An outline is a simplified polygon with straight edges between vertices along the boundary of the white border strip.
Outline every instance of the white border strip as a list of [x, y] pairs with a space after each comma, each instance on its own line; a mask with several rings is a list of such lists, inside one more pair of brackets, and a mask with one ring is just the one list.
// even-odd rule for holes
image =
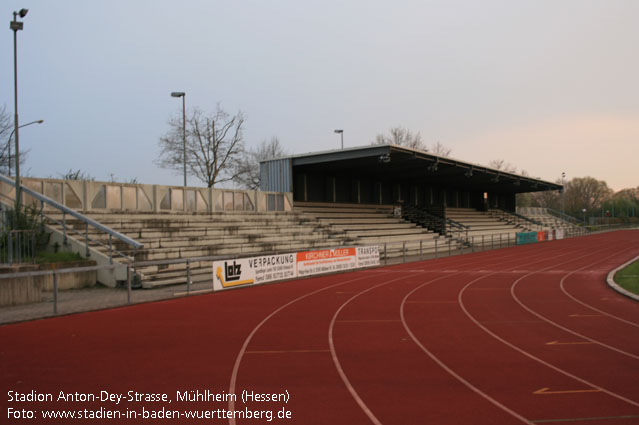
[[614, 280], [614, 275], [621, 269], [638, 260], [639, 256], [634, 257], [634, 258], [612, 270], [607, 276], [607, 284], [614, 290], [618, 292], [623, 295], [633, 299], [639, 302], [639, 295], [633, 293], [619, 286]]

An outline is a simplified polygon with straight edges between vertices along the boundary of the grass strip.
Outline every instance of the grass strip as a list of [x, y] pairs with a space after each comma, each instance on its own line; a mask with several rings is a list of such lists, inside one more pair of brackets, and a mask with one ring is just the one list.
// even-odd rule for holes
[[617, 284], [627, 290], [635, 294], [639, 294], [639, 261], [635, 261], [626, 267], [620, 270], [615, 274], [614, 279]]

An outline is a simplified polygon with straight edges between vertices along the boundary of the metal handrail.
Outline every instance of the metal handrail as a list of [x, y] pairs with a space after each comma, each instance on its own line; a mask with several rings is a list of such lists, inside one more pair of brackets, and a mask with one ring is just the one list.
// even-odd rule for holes
[[[133, 248], [134, 252], [138, 249], [143, 248], [143, 244], [120, 233], [76, 211], [69, 208], [46, 196], [21, 185], [21, 190], [25, 193], [40, 201], [42, 206], [45, 203], [62, 212], [62, 223], [49, 217], [46, 217], [55, 223], [62, 225], [64, 234], [65, 242], [67, 229], [66, 220], [67, 214], [80, 221], [85, 223], [85, 239], [87, 254], [89, 249], [88, 245], [89, 241], [105, 245], [95, 240], [89, 238], [88, 233], [88, 228], [90, 226], [109, 235], [109, 249], [110, 259], [112, 259], [113, 250], [112, 243], [113, 238], [125, 243]], [[15, 181], [5, 176], [0, 174], [0, 181], [15, 187], [16, 185]], [[74, 228], [70, 229], [79, 234]], [[119, 254], [125, 257], [125, 255]]]
[[450, 230], [454, 237], [456, 232], [458, 239], [464, 240], [463, 236], [465, 235], [465, 241], [467, 242], [468, 237], [468, 233], [469, 227], [463, 224], [447, 218], [443, 218], [435, 215], [427, 211], [423, 208], [416, 206], [409, 206], [404, 208], [410, 213], [416, 212], [426, 219], [434, 221], [441, 227], [444, 237], [448, 231], [449, 226]]
[[495, 215], [502, 218], [507, 221], [514, 219], [514, 223], [517, 225], [521, 225], [522, 223], [527, 224], [533, 224], [537, 226], [541, 229], [544, 225], [542, 223], [530, 218], [515, 212], [503, 210], [504, 209], [491, 209], [491, 214]]
[[565, 221], [572, 223], [570, 224], [575, 224], [579, 222], [576, 218], [564, 213], [560, 211], [555, 210], [551, 208], [546, 208], [547, 213]]

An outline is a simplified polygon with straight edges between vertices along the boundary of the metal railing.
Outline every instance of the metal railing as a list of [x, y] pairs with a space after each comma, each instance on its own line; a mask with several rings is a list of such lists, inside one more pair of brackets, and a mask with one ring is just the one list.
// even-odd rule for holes
[[[146, 261], [135, 262], [131, 260], [127, 264], [127, 271], [126, 297], [122, 296], [122, 288], [110, 290], [118, 292], [121, 301], [109, 307], [169, 298], [177, 296], [185, 296], [212, 291], [213, 274], [211, 269], [211, 281], [193, 283], [191, 279], [191, 263], [237, 259], [261, 255], [281, 254], [290, 251], [280, 251], [268, 253], [250, 254], [232, 256], [224, 255], [168, 260]], [[394, 261], [403, 263], [433, 258], [433, 259], [506, 247], [516, 246], [516, 236], [513, 232], [480, 236], [471, 236], [468, 245], [458, 244], [448, 238], [441, 240], [436, 239], [434, 244], [424, 244], [434, 239], [427, 239], [408, 242], [391, 242], [380, 244], [380, 264], [387, 265]], [[171, 285], [171, 291], [166, 293], [164, 297], [150, 297], [156, 290], [143, 290], [134, 292], [141, 295], [133, 296], [133, 286], [134, 277], [138, 268], [151, 265], [168, 265], [182, 263], [186, 265], [184, 271], [185, 279], [183, 284]], [[0, 274], [0, 280], [36, 276], [53, 275], [53, 296], [51, 300], [45, 302], [51, 302], [54, 316], [59, 314], [60, 292], [58, 282], [59, 274], [114, 269], [116, 265], [97, 266], [5, 274]], [[588, 235], [593, 233], [610, 231], [630, 228], [626, 225], [602, 226], [588, 233], [581, 229], [566, 230], [564, 238]], [[84, 301], [79, 303], [83, 309], [71, 310], [75, 312], [90, 309], [100, 309], [108, 306], [104, 303], [98, 303], [93, 307], [84, 307], [88, 304]], [[48, 313], [43, 313], [29, 318], [43, 317], [51, 315], [51, 309]], [[193, 290], [194, 283], [200, 289]], [[95, 296], [91, 294], [91, 299], [95, 301]], [[70, 291], [77, 294], [81, 291]], [[184, 288], [184, 291], [175, 291]]]
[[403, 218], [439, 233], [443, 236], [450, 236], [458, 240], [463, 242], [468, 240], [468, 233], [469, 227], [450, 219], [437, 216], [426, 210], [417, 206], [408, 205], [403, 208], [404, 211]]
[[519, 226], [533, 228], [536, 226], [537, 230], [542, 230], [543, 226], [541, 222], [535, 220], [517, 213], [500, 209], [492, 209], [488, 211], [491, 215], [491, 216], [498, 219], [514, 225]]
[[36, 249], [36, 232], [33, 230], [6, 230], [0, 237], [0, 264], [6, 264], [11, 265], [24, 262], [35, 263]]
[[[110, 263], [112, 263], [114, 253], [125, 258], [130, 257], [119, 251], [113, 249], [113, 238], [133, 248], [133, 257], [136, 250], [142, 248], [144, 245], [94, 220], [51, 199], [46, 196], [21, 185], [21, 191], [31, 196], [40, 202], [40, 214], [49, 221], [62, 227], [63, 237], [64, 243], [66, 243], [68, 230], [79, 235], [84, 239], [86, 257], [90, 257], [89, 244], [91, 242], [103, 246], [108, 249]], [[108, 245], [89, 237], [89, 227], [96, 229], [108, 235]], [[59, 221], [44, 213], [44, 203], [63, 213], [62, 214], [62, 219]], [[79, 232], [75, 228], [67, 226], [66, 220], [68, 216], [72, 217], [84, 224], [84, 232]], [[15, 181], [3, 175], [0, 175], [0, 181], [15, 187]]]
[[555, 210], [551, 208], [546, 208], [546, 210], [548, 214], [560, 219], [568, 222], [574, 225], [576, 225], [580, 222], [576, 218], [564, 213], [560, 211]]

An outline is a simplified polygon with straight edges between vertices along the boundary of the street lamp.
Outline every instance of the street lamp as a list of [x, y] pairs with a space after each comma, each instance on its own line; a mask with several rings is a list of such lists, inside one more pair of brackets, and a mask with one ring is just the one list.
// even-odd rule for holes
[[343, 134], [344, 130], [342, 129], [335, 129], [334, 132], [340, 134], [341, 138], [341, 148], [343, 151], [344, 146], [343, 141]]
[[564, 172], [562, 172], [562, 188], [561, 197], [562, 219], [564, 219], [565, 210], [564, 205], [565, 207], [565, 200], [564, 202], [565, 196], [565, 179], [566, 173]]
[[18, 21], [17, 17], [23, 18], [28, 14], [28, 9], [22, 9], [18, 12], [13, 11], [13, 21], [10, 22], [10, 28], [14, 33], [14, 92], [15, 120], [14, 124], [15, 138], [15, 147], [16, 151], [15, 155], [16, 161], [16, 177], [15, 181], [16, 185], [16, 211], [18, 211], [21, 206], [21, 192], [19, 166], [20, 161], [19, 154], [19, 133], [18, 104], [18, 93], [17, 70], [17, 31], [22, 30], [23, 28], [23, 22]]
[[173, 97], [180, 98], [181, 96], [183, 103], [183, 156], [184, 178], [184, 185], [186, 188], [187, 184], [186, 159], [186, 131], [185, 124], [186, 126], [185, 107], [185, 92], [172, 92], [171, 95]]
[[[7, 150], [8, 154], [8, 175], [11, 176], [11, 151], [10, 147], [11, 138], [12, 138], [15, 131], [15, 129], [13, 129], [10, 134], [5, 150]], [[22, 128], [33, 124], [41, 124], [45, 121], [43, 120], [36, 120], [19, 126], [18, 128]]]

